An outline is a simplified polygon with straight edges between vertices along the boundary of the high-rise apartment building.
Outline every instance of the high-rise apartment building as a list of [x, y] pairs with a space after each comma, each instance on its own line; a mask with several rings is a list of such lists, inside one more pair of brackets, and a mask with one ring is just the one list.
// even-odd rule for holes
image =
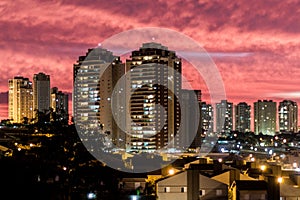
[[249, 132], [251, 127], [251, 106], [244, 102], [241, 102], [235, 106], [235, 130], [239, 131], [240, 132]]
[[226, 100], [221, 100], [221, 102], [216, 104], [216, 131], [219, 133], [229, 132], [233, 130], [233, 103], [229, 102]]
[[[87, 141], [91, 135], [94, 135], [100, 130], [101, 134], [107, 136], [108, 140], [107, 145], [113, 143], [118, 147], [125, 146], [125, 137], [114, 121], [111, 108], [111, 96], [115, 85], [121, 76], [124, 74], [125, 68], [119, 57], [114, 56], [111, 51], [98, 47], [93, 49], [89, 49], [85, 56], [80, 56], [76, 64], [74, 64], [74, 72], [73, 113], [75, 124], [80, 131], [82, 137], [86, 136]], [[93, 151], [93, 148], [100, 148], [91, 146], [89, 150]]]
[[202, 131], [204, 135], [206, 135], [213, 132], [214, 130], [214, 117], [213, 106], [210, 104], [205, 103], [207, 102], [202, 102], [201, 105], [201, 115]]
[[37, 112], [41, 112], [45, 113], [45, 112], [49, 111], [50, 105], [50, 76], [43, 73], [37, 73], [39, 74], [34, 74], [33, 81], [33, 107], [35, 116], [37, 117]]
[[68, 113], [68, 94], [64, 93], [61, 91], [59, 91], [57, 87], [53, 87], [52, 89], [51, 87], [51, 101], [50, 106], [55, 116], [52, 116], [52, 120], [61, 122], [68, 123], [69, 114]]
[[271, 100], [262, 100], [264, 101], [259, 100], [258, 101], [254, 103], [254, 132], [257, 134], [261, 133], [263, 134], [270, 135], [274, 135], [276, 131], [276, 102], [274, 102]]
[[278, 110], [279, 124], [279, 130], [282, 132], [286, 132], [284, 131], [291, 132], [297, 132], [298, 130], [298, 107], [296, 102], [289, 100], [285, 100], [281, 102], [280, 101]]
[[[180, 105], [181, 107], [181, 119], [180, 117], [181, 125], [181, 131], [178, 133], [182, 134], [180, 138], [179, 137], [181, 145], [179, 146], [188, 148], [187, 147], [195, 149], [200, 147], [201, 145], [201, 135], [202, 131], [201, 126], [201, 90], [190, 90], [182, 89], [181, 91], [181, 95], [182, 101]], [[186, 150], [183, 147], [182, 151]]]
[[20, 77], [14, 77], [14, 79], [10, 79], [9, 82], [9, 99], [8, 103], [9, 109], [9, 119], [14, 123], [22, 123], [27, 121], [27, 122], [33, 118], [33, 98], [32, 83], [28, 78]]
[[178, 132], [180, 124], [180, 107], [177, 97], [179, 97], [181, 88], [181, 75], [181, 59], [177, 57], [176, 52], [168, 50], [168, 48], [157, 43], [146, 43], [138, 50], [132, 52], [131, 59], [126, 60], [126, 72], [129, 73], [129, 86], [127, 87], [131, 92], [129, 113], [130, 113], [132, 121], [127, 123], [130, 133], [127, 139], [127, 151], [152, 151], [166, 147], [167, 148], [177, 148], [181, 143], [176, 139], [174, 141], [175, 136]]

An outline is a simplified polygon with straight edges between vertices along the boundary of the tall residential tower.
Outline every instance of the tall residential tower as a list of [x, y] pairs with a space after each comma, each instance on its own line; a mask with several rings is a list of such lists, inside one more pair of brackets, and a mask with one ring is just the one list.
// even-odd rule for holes
[[55, 88], [51, 88], [51, 102], [50, 106], [52, 109], [55, 116], [52, 116], [52, 120], [55, 121], [63, 122], [64, 123], [68, 123], [69, 116], [68, 111], [68, 94], [64, 93], [61, 91], [59, 91], [57, 87], [53, 87]]
[[216, 130], [218, 133], [229, 132], [233, 130], [233, 103], [229, 102], [226, 100], [221, 100], [221, 102], [216, 104]]
[[297, 129], [298, 121], [298, 107], [296, 102], [289, 100], [285, 100], [281, 102], [280, 101], [278, 110], [279, 124], [279, 130], [282, 132], [286, 131], [289, 132], [297, 132], [298, 128]]
[[261, 133], [263, 134], [270, 135], [274, 135], [276, 131], [276, 102], [274, 102], [271, 100], [262, 100], [264, 101], [259, 100], [258, 101], [254, 103], [254, 132], [257, 134]]
[[235, 130], [239, 131], [240, 132], [248, 132], [250, 131], [251, 121], [251, 115], [250, 117], [251, 111], [251, 106], [244, 102], [241, 102], [235, 106]]
[[177, 97], [179, 97], [181, 88], [181, 75], [181, 59], [177, 57], [174, 51], [167, 50], [168, 48], [157, 43], [146, 43], [138, 50], [132, 52], [131, 59], [126, 60], [126, 69], [127, 73], [130, 73], [129, 78], [130, 83], [128, 88], [132, 93], [130, 100], [130, 112], [132, 120], [128, 125], [130, 130], [130, 135], [127, 139], [127, 151], [152, 151], [166, 147], [171, 148], [175, 148], [180, 145], [180, 141], [174, 141], [175, 135], [178, 132], [180, 123], [180, 109]]
[[33, 100], [32, 87], [32, 83], [28, 78], [20, 77], [14, 77], [14, 79], [10, 79], [9, 82], [9, 98], [8, 102], [9, 110], [9, 119], [14, 123], [22, 123], [32, 119], [33, 117]]
[[[107, 136], [117, 147], [125, 147], [125, 139], [121, 132], [114, 121], [111, 108], [111, 97], [114, 87], [118, 80], [124, 73], [125, 68], [120, 59], [121, 58], [115, 56], [109, 51], [100, 47], [89, 49], [85, 56], [80, 56], [76, 64], [74, 64], [74, 72], [73, 113], [75, 124], [88, 139], [97, 132]], [[98, 147], [91, 147], [89, 150], [91, 150]]]
[[50, 107], [50, 76], [43, 73], [37, 73], [39, 74], [34, 74], [33, 81], [33, 108], [36, 116], [37, 114], [37, 112], [41, 112], [45, 113], [45, 112], [49, 111]]
[[213, 132], [214, 130], [214, 117], [213, 106], [210, 104], [205, 103], [207, 102], [202, 102], [201, 105], [201, 115], [202, 131], [204, 135], [206, 135]]
[[[201, 117], [202, 113], [201, 112], [201, 90], [190, 90], [182, 89], [181, 91], [181, 95], [182, 101], [180, 105], [181, 109], [181, 119], [180, 117], [181, 125], [181, 132], [179, 132], [183, 135], [180, 137], [181, 143], [180, 147], [186, 147], [184, 146], [194, 149], [199, 148], [201, 145], [201, 132], [202, 134]], [[191, 144], [192, 145], [187, 146], [190, 142]], [[187, 149], [183, 149], [181, 150], [185, 150]]]

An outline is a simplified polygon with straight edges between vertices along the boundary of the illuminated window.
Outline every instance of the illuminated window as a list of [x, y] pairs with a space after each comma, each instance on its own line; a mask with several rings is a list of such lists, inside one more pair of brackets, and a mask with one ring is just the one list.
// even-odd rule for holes
[[205, 190], [200, 190], [199, 192], [200, 196], [204, 196], [205, 194]]

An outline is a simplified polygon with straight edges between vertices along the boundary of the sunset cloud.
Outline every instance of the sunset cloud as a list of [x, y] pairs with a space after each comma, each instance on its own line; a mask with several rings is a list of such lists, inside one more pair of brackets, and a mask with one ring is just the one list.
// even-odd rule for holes
[[[186, 34], [204, 47], [217, 65], [222, 77], [228, 99], [235, 102], [244, 101], [252, 102], [264, 98], [285, 98], [281, 95], [270, 95], [299, 91], [300, 75], [300, 17], [299, 10], [300, 2], [293, 0], [282, 1], [278, 0], [256, 1], [227, 1], [215, 0], [183, 1], [179, 0], [169, 1], [141, 1], [135, 0], [123, 1], [119, 0], [105, 1], [95, 1], [91, 0], [83, 1], [60, 1], [56, 0], [42, 1], [31, 0], [25, 1], [18, 0], [14, 1], [2, 0], [0, 4], [0, 52], [1, 56], [0, 65], [0, 92], [7, 92], [7, 80], [17, 75], [21, 75], [32, 79], [33, 74], [41, 71], [51, 75], [51, 85], [68, 92], [72, 92], [72, 67], [79, 55], [84, 55], [88, 48], [92, 48], [106, 39], [123, 31], [135, 28], [150, 27], [159, 27], [166, 28]], [[194, 87], [204, 91], [204, 99], [209, 97], [207, 89], [201, 77], [194, 77], [192, 68], [187, 67], [184, 73]], [[4, 113], [0, 118], [5, 118]]]

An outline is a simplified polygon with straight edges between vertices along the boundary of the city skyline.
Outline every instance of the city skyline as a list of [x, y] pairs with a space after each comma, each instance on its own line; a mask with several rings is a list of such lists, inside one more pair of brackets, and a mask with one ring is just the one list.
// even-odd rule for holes
[[8, 120], [12, 123], [21, 124], [29, 124], [36, 123], [42, 120], [60, 122], [64, 124], [68, 124], [69, 120], [68, 102], [68, 94], [66, 94], [61, 91], [59, 91], [57, 87], [50, 88], [50, 76], [41, 72], [33, 75], [32, 82], [28, 77], [16, 76], [8, 80], [9, 91], [8, 92], [8, 117], [4, 120]]
[[[222, 102], [217, 102], [211, 106], [215, 109], [215, 115], [213, 120], [216, 126], [214, 128], [216, 132], [226, 132], [230, 131], [235, 130], [241, 131], [239, 125], [241, 119], [244, 118], [249, 118], [248, 125], [243, 125], [245, 131], [241, 132], [253, 131], [257, 134], [264, 131], [259, 130], [256, 125], [258, 120], [256, 115], [257, 109], [258, 111], [256, 104], [262, 101], [259, 99], [253, 103], [253, 108], [250, 104], [248, 107], [248, 114], [246, 115], [242, 113], [244, 108], [240, 111], [238, 109], [240, 104], [247, 104], [247, 103], [239, 101], [236, 103], [229, 102], [227, 98], [219, 100]], [[270, 129], [272, 129], [273, 134], [278, 131], [290, 130], [293, 132], [297, 132], [298, 128], [298, 111], [297, 102], [291, 100], [287, 98], [283, 98], [280, 102], [278, 99], [278, 108], [274, 99], [261, 99], [265, 102], [274, 102], [274, 119], [274, 127]], [[50, 106], [50, 82], [50, 76], [40, 71], [37, 75], [36, 72], [33, 76], [33, 83], [29, 78], [25, 78], [31, 84], [33, 97], [32, 104], [33, 116], [35, 115], [34, 110], [45, 110], [48, 103]], [[118, 67], [117, 71], [121, 70], [119, 75], [114, 74], [112, 73], [116, 73], [116, 68], [109, 72], [105, 72], [103, 81], [105, 81], [105, 87], [101, 87], [101, 91], [110, 100], [111, 93], [110, 89], [114, 88], [115, 82], [118, 78], [125, 74], [124, 70], [129, 74], [129, 69], [127, 65], [130, 60], [134, 57], [133, 53], [128, 60], [128, 55], [122, 59], [116, 56], [117, 60], [113, 62], [113, 66], [119, 61], [121, 65]], [[98, 53], [95, 53], [94, 50], [98, 50], [102, 51], [101, 55], [110, 60], [113, 59], [113, 54], [114, 53], [102, 48], [99, 44], [95, 49], [89, 49], [85, 56], [79, 56], [78, 61], [77, 61], [80, 65], [76, 64], [74, 66], [74, 77], [75, 77], [79, 68], [81, 64], [80, 63], [85, 61], [86, 58], [91, 59], [98, 59]], [[148, 43], [143, 43], [139, 50], [146, 48], [155, 48], [165, 50], [169, 49], [168, 48], [159, 43], [153, 42]], [[108, 120], [109, 116], [105, 116], [107, 122], [102, 125], [106, 124], [107, 131], [110, 132], [115, 128], [109, 127], [114, 123], [110, 120]], [[228, 115], [230, 119], [228, 121], [226, 116], [225, 119], [225, 128], [220, 125], [221, 120], [218, 118], [224, 118], [225, 115]], [[68, 96], [57, 97], [59, 101], [63, 103], [70, 94], [65, 93], [63, 94]], [[225, 111], [222, 107], [224, 103], [229, 105], [229, 111]], [[36, 104], [40, 101], [43, 108], [38, 109]], [[72, 105], [75, 98], [70, 98], [68, 102]], [[138, 50], [131, 51], [139, 56], [141, 55]], [[180, 82], [180, 88], [184, 90], [184, 82]], [[71, 111], [73, 106], [69, 106], [68, 112], [72, 114], [69, 116], [73, 116]], [[150, 62], [152, 58], [146, 56], [144, 59], [147, 57], [146, 62]], [[14, 80], [15, 79], [23, 78], [22, 76], [15, 76]], [[110, 81], [114, 80], [112, 86], [110, 86]], [[36, 96], [43, 93], [42, 98]], [[201, 94], [200, 97], [202, 100], [202, 90], [199, 90]], [[289, 105], [287, 103], [291, 104], [294, 106], [286, 108]], [[208, 100], [204, 98], [203, 102], [205, 103]], [[10, 116], [3, 119], [12, 119]], [[265, 134], [271, 134], [268, 130]], [[184, 58], [178, 57], [179, 60]], [[92, 66], [92, 70], [94, 70], [94, 66]], [[107, 92], [104, 88], [108, 88]], [[21, 118], [16, 122], [20, 122]], [[182, 72], [183, 77], [185, 72]], [[8, 85], [11, 85], [10, 80]], [[107, 111], [101, 113], [107, 113], [108, 109]], [[138, 62], [132, 62], [136, 64]], [[248, 127], [250, 122], [250, 128]], [[125, 60], [123, 64], [121, 63]], [[8, 112], [10, 109], [8, 107]], [[284, 114], [288, 112], [289, 114]], [[103, 119], [104, 116], [101, 115]], [[57, 87], [52, 87], [56, 88], [57, 91]], [[250, 114], [250, 117], [247, 116]], [[187, 63], [184, 64], [188, 65]], [[58, 92], [62, 93], [61, 91]]]
[[[249, 101], [246, 101], [247, 104], [252, 105], [251, 108], [251, 120], [250, 130], [255, 132], [254, 129], [254, 105], [256, 101], [263, 100], [270, 100], [279, 103], [283, 101], [290, 101], [295, 98], [288, 98], [289, 95], [286, 95], [287, 97], [282, 96], [282, 98], [260, 98], [255, 100], [255, 97], [252, 97], [253, 100]], [[6, 100], [5, 97], [7, 97], [7, 101], [8, 99], [8, 93], [9, 91], [0, 93], [0, 119], [8, 119], [8, 109], [9, 111], [8, 105], [8, 100], [6, 104], [5, 102]], [[209, 94], [205, 85], [203, 85], [203, 88], [200, 88], [203, 100], [203, 102], [205, 102], [210, 104]], [[69, 116], [72, 116], [72, 92], [63, 92], [69, 95], [69, 106], [68, 110], [71, 115]], [[235, 100], [237, 101], [230, 100], [230, 98], [222, 99], [233, 103], [234, 106], [239, 105], [237, 104], [245, 102], [241, 100], [239, 100], [244, 98], [242, 98], [241, 96], [241, 98]], [[278, 119], [279, 113], [276, 113], [276, 131], [280, 131], [279, 125], [279, 121]], [[190, 64], [186, 62], [183, 58], [180, 57], [178, 58], [183, 59], [183, 64], [182, 68], [187, 68], [191, 67]], [[34, 77], [32, 78], [32, 82], [34, 82], [35, 76], [40, 75], [41, 75], [45, 76], [45, 72], [34, 72]], [[122, 62], [126, 63], [126, 61], [129, 57], [128, 58], [129, 55], [121, 57], [120, 58], [120, 62]], [[51, 82], [50, 83], [51, 88], [53, 88], [58, 84]], [[215, 110], [216, 110], [217, 103], [213, 104], [212, 105]], [[235, 129], [236, 118], [232, 124], [232, 125]], [[184, 71], [181, 73], [186, 76], [187, 76], [186, 72]], [[22, 77], [24, 76], [17, 75], [13, 77]], [[206, 91], [206, 94], [204, 91], [204, 96], [202, 90]], [[49, 79], [50, 75], [46, 75]], [[184, 83], [182, 83], [184, 90]], [[297, 100], [293, 102], [297, 103]], [[189, 82], [192, 84], [193, 81]], [[233, 108], [235, 113], [235, 108]], [[299, 116], [300, 112], [298, 112]], [[98, 45], [96, 48], [99, 47]], [[54, 87], [52, 86], [55, 85]], [[235, 115], [234, 118], [236, 117]]]
[[[275, 125], [272, 129], [274, 134], [275, 132], [290, 131], [294, 133], [298, 131], [298, 109], [297, 102], [292, 101], [288, 99], [283, 100], [278, 102], [272, 100], [264, 99], [259, 99], [252, 104], [248, 104], [245, 102], [233, 103], [227, 100], [228, 99], [224, 99], [214, 104], [209, 104], [205, 101], [201, 101], [201, 105], [203, 103], [205, 112], [212, 112], [208, 110], [214, 109], [212, 111], [213, 115], [212, 124], [215, 124], [214, 131], [217, 132], [224, 132], [237, 131], [246, 132], [251, 131], [257, 134], [261, 132], [268, 135], [271, 133], [265, 133], [257, 128], [255, 124], [258, 119], [257, 116], [259, 115], [258, 108], [260, 107], [259, 103], [274, 103], [272, 110], [273, 114], [273, 120]], [[51, 90], [49, 90], [49, 99], [51, 95], [49, 102], [50, 107], [54, 109], [55, 113], [57, 108], [57, 112], [70, 120], [69, 116], [74, 116], [68, 113], [61, 113], [61, 111], [67, 108], [68, 112], [73, 110], [72, 106], [68, 106], [68, 104], [72, 104], [73, 99], [69, 100], [69, 94], [58, 91], [58, 87], [51, 87]], [[16, 76], [12, 79], [9, 79], [8, 84], [11, 88], [11, 92], [8, 91], [8, 94], [18, 93], [19, 90], [21, 94], [21, 89], [13, 89], [20, 87], [22, 88], [24, 83], [30, 86], [29, 88], [31, 91], [31, 107], [31, 115], [33, 116], [28, 118], [33, 120], [35, 113], [33, 108], [34, 106], [34, 94], [37, 89], [34, 89], [34, 83], [28, 78], [20, 76]], [[111, 69], [104, 74], [103, 81], [106, 81], [105, 85], [110, 88], [110, 82], [113, 76], [115, 80], [117, 77], [121, 77], [124, 72], [128, 67], [122, 63], [121, 58], [117, 57], [114, 63], [112, 66], [116, 65], [116, 61], [120, 63], [117, 68], [113, 69], [113, 74]], [[104, 52], [103, 55], [108, 54], [112, 56], [111, 52], [104, 49], [98, 48], [93, 49], [89, 49], [85, 57], [79, 55], [79, 62], [83, 62], [82, 58], [90, 58], [94, 56], [95, 52], [93, 54], [89, 55], [92, 51], [96, 50], [100, 50]], [[241, 119], [243, 118], [247, 118], [250, 114], [249, 122], [245, 122], [243, 129], [246, 131], [241, 131], [240, 129], [242, 124], [238, 125], [240, 120], [245, 121]], [[111, 92], [107, 91], [106, 92], [102, 86], [101, 92], [110, 100]], [[76, 76], [79, 65], [80, 66], [77, 62], [74, 66], [74, 77]], [[13, 85], [13, 80], [22, 80], [26, 82], [22, 82], [21, 86], [16, 86], [20, 84], [14, 83]], [[46, 75], [42, 72], [39, 72], [38, 75], [47, 76], [48, 81], [50, 85], [50, 76]], [[224, 124], [225, 128], [219, 123], [223, 120], [218, 119], [220, 118], [224, 118], [225, 120]], [[199, 92], [199, 99], [202, 98], [201, 94], [201, 90], [195, 90], [195, 92]], [[114, 128], [110, 127], [112, 125], [109, 125], [109, 129], [105, 131], [111, 132]], [[22, 117], [18, 117], [17, 123], [22, 122]], [[107, 119], [106, 121], [110, 124], [113, 124], [113, 122]], [[37, 74], [34, 74], [33, 79], [35, 81]], [[227, 123], [227, 117], [223, 117], [226, 115], [230, 118]], [[108, 113], [108, 110], [104, 111], [103, 109], [102, 113]], [[210, 109], [206, 110], [208, 106], [212, 107]], [[9, 113], [11, 108], [7, 107]], [[53, 101], [59, 102], [59, 104], [54, 103]], [[114, 80], [112, 86], [116, 84]], [[186, 90], [182, 86], [182, 91]], [[207, 123], [207, 118], [206, 120], [205, 117], [203, 118]], [[12, 105], [17, 105], [16, 103], [12, 103]], [[226, 108], [226, 105], [229, 105], [229, 108]], [[10, 119], [8, 115], [8, 117], [4, 119]], [[270, 115], [270, 112], [265, 116]], [[120, 74], [116, 76], [115, 73]], [[27, 105], [26, 101], [24, 105]], [[250, 128], [248, 127], [250, 122]], [[262, 105], [263, 108], [265, 105]], [[263, 120], [265, 117], [262, 117]], [[127, 62], [131, 60], [127, 60]], [[208, 113], [204, 114], [207, 115]]]

